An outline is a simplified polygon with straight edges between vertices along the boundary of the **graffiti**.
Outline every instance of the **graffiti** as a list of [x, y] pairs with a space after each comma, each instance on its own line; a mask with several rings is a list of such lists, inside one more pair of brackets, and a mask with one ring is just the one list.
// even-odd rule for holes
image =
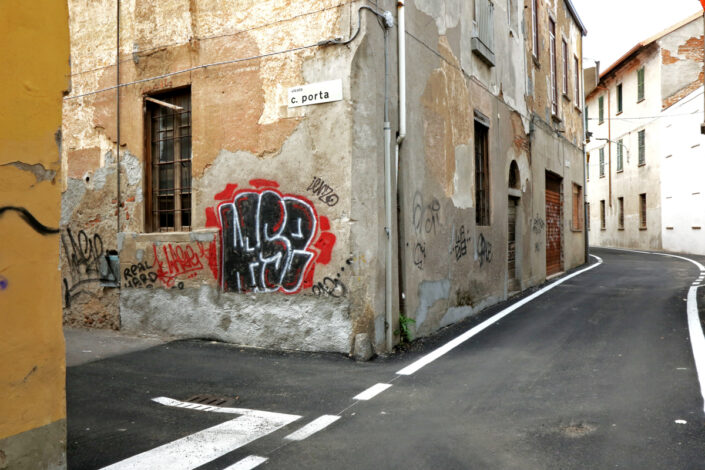
[[425, 233], [427, 234], [436, 233], [437, 225], [440, 225], [440, 203], [435, 197], [429, 204], [425, 204], [423, 196], [420, 192], [416, 192], [413, 202], [413, 224], [417, 234]]
[[10, 211], [18, 213], [23, 220], [33, 229], [40, 234], [45, 235], [54, 234], [59, 233], [59, 228], [54, 228], [48, 227], [44, 225], [40, 222], [26, 209], [22, 207], [10, 206], [4, 206], [0, 208], [0, 218], [5, 212]]
[[123, 282], [125, 287], [144, 288], [153, 288], [156, 281], [157, 281], [158, 277], [156, 273], [152, 271], [153, 266], [145, 262], [141, 262], [124, 269], [123, 274]]
[[319, 196], [318, 199], [326, 204], [331, 207], [335, 206], [339, 202], [339, 197], [329, 185], [325, 183], [322, 179], [317, 177], [313, 177], [312, 183], [308, 186], [307, 191], [311, 191], [315, 195]]
[[302, 196], [281, 193], [276, 182], [256, 179], [249, 182], [254, 188], [236, 191], [236, 185], [228, 185], [226, 190], [216, 195], [216, 199], [227, 199], [218, 205], [216, 217], [215, 211], [207, 211], [207, 226], [214, 221], [221, 231], [222, 243], [219, 279], [224, 290], [239, 292], [280, 292], [292, 294], [313, 286], [313, 275], [316, 264], [329, 264], [336, 237], [330, 230], [330, 223], [326, 217], [319, 218], [312, 203]]
[[466, 235], [465, 228], [463, 224], [457, 234], [453, 235], [454, 241], [453, 251], [455, 255], [456, 261], [458, 261], [462, 258], [467, 255], [467, 247], [468, 243], [472, 241], [472, 237]]
[[477, 246], [477, 256], [479, 259], [481, 268], [485, 263], [490, 263], [492, 260], [492, 244], [484, 238], [484, 234], [480, 234], [478, 239]]
[[61, 240], [68, 264], [68, 270], [71, 280], [70, 284], [68, 278], [63, 279], [65, 289], [64, 298], [66, 307], [70, 307], [71, 301], [82, 292], [81, 287], [87, 284], [96, 282], [113, 284], [117, 284], [119, 273], [113, 270], [113, 266], [104, 250], [103, 242], [99, 234], [95, 234], [91, 237], [85, 231], [80, 230], [75, 238], [70, 228], [66, 228], [66, 236], [62, 235]]
[[3, 291], [7, 289], [9, 283], [6, 277], [0, 275], [0, 291]]
[[[347, 288], [340, 278], [346, 267], [342, 266], [334, 278], [326, 277], [320, 282], [312, 286], [312, 293], [317, 296], [327, 296], [335, 298], [340, 298], [346, 296], [348, 291]], [[345, 261], [348, 266], [352, 264], [354, 258], [350, 258]]]
[[545, 227], [545, 223], [543, 219], [541, 218], [539, 214], [537, 214], [536, 218], [533, 218], [531, 222], [532, 232], [536, 234], [541, 234]]
[[418, 269], [423, 270], [424, 268], [424, 264], [426, 257], [426, 247], [425, 243], [416, 243], [414, 251], [414, 258], [413, 260], [414, 264]]

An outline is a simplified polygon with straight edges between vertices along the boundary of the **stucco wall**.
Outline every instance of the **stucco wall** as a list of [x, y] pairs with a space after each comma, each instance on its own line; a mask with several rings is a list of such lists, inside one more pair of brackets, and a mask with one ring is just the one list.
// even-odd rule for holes
[[68, 58], [67, 6], [62, 2], [30, 3], [12, 0], [3, 3], [0, 26], [5, 33], [5, 42], [0, 57], [4, 65], [0, 75], [3, 110], [0, 116], [0, 227], [3, 243], [0, 253], [0, 324], [3, 334], [0, 352], [0, 467], [29, 469], [65, 468], [65, 375], [64, 342], [61, 326], [60, 273], [58, 269], [60, 193], [61, 97], [67, 86]]

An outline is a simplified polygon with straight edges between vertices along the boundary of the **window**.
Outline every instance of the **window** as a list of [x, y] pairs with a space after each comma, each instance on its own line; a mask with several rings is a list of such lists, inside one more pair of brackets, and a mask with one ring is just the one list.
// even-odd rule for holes
[[605, 230], [606, 226], [605, 211], [605, 200], [601, 200], [600, 203], [600, 222], [601, 230]]
[[638, 133], [638, 162], [639, 166], [645, 165], [645, 130], [641, 129]]
[[573, 230], [582, 230], [583, 221], [582, 200], [582, 187], [574, 183], [573, 186], [573, 202], [572, 206], [573, 210], [572, 225]]
[[623, 139], [621, 139], [617, 141], [617, 172], [619, 172], [623, 171]]
[[641, 101], [645, 99], [644, 88], [644, 67], [641, 67], [637, 72], [637, 102]]
[[587, 216], [586, 225], [587, 230], [590, 230], [590, 222], [591, 212], [590, 203], [586, 203], [587, 212]]
[[589, 112], [589, 107], [586, 105], [584, 109], [585, 113], [585, 131], [588, 132], [589, 130], [589, 116], [588, 118]]
[[537, 61], [539, 57], [539, 43], [538, 20], [538, 12], [539, 0], [532, 0], [532, 36], [533, 56]]
[[590, 152], [586, 153], [586, 163], [585, 167], [586, 173], [586, 178], [589, 182], [590, 176]]
[[604, 96], [600, 96], [598, 100], [598, 123], [601, 124], [604, 122]]
[[604, 177], [605, 175], [605, 162], [604, 147], [599, 149], [599, 169], [600, 177]]
[[619, 196], [618, 201], [618, 229], [623, 230], [624, 228], [624, 198]]
[[483, 116], [476, 116], [474, 127], [475, 137], [475, 185], [476, 207], [475, 220], [477, 225], [484, 226], [490, 225], [490, 198], [489, 175], [488, 153], [489, 133], [489, 121]]
[[616, 89], [617, 99], [617, 112], [618, 114], [622, 112], [623, 110], [623, 92], [622, 83], [618, 84]]
[[508, 23], [510, 30], [516, 32], [518, 29], [517, 1], [518, 0], [509, 0], [507, 9], [508, 13]]
[[147, 209], [151, 215], [148, 219], [149, 229], [154, 232], [177, 231], [188, 231], [191, 227], [191, 117], [190, 90], [181, 90], [146, 98], [146, 104], [149, 139], [148, 154], [149, 165], [148, 184], [151, 190], [147, 203]]
[[492, 0], [475, 0], [475, 20], [474, 25], [475, 29], [475, 33], [471, 40], [471, 50], [481, 59], [490, 66], [494, 66], [495, 61], [494, 48], [493, 18], [494, 6]]
[[567, 43], [564, 38], [562, 41], [562, 50], [563, 72], [563, 88], [562, 92], [567, 98], [568, 94], [569, 70], [569, 66], [568, 49]]
[[647, 208], [646, 203], [646, 194], [644, 193], [639, 195], [639, 205], [640, 209], [639, 213], [640, 229], [646, 229], [646, 218], [647, 214], [646, 209]]
[[550, 50], [551, 86], [552, 112], [554, 116], [558, 116], [558, 91], [556, 63], [556, 48], [555, 25], [555, 21], [551, 18], [549, 18], [549, 30]]
[[579, 108], [582, 100], [580, 96], [580, 71], [581, 73], [579, 61], [577, 57], [574, 57], [574, 82], [575, 104]]

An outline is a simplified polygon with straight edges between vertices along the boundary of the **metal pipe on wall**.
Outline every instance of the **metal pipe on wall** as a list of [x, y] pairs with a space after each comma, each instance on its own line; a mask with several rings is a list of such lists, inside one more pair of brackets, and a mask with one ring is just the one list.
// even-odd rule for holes
[[116, 185], [117, 194], [116, 199], [117, 203], [116, 218], [116, 237], [120, 232], [120, 217], [121, 195], [120, 159], [120, 74], [120, 0], [116, 0], [116, 85], [116, 138], [117, 142], [116, 151]]

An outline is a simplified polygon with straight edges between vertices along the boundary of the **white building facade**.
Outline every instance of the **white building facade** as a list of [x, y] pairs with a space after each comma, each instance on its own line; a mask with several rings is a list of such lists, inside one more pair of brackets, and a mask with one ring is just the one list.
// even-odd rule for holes
[[586, 90], [587, 129], [589, 142], [586, 146], [590, 244], [594, 246], [619, 247], [705, 254], [705, 204], [705, 181], [701, 178], [705, 153], [705, 137], [699, 132], [703, 117], [703, 15], [694, 15], [651, 38], [638, 44], [600, 75], [599, 81], [593, 90]]

